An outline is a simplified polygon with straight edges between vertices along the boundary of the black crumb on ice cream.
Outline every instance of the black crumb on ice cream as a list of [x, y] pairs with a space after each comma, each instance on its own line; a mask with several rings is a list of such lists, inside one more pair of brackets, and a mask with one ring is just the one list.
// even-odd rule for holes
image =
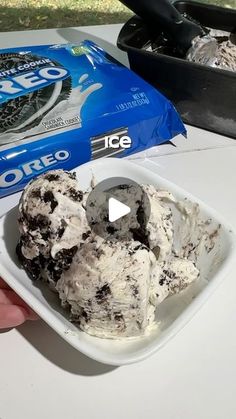
[[[199, 272], [191, 261], [173, 255], [173, 223], [172, 212], [168, 203], [168, 199], [173, 201], [173, 197], [166, 191], [159, 191], [151, 185], [144, 185], [137, 190], [134, 185], [118, 190], [118, 198], [121, 202], [125, 193], [135, 204], [130, 219], [124, 217], [114, 226], [109, 222], [106, 214], [101, 211], [100, 217], [105, 226], [105, 236], [101, 237], [88, 224], [85, 210], [88, 193], [83, 193], [74, 174], [59, 170], [44, 174], [31, 182], [26, 188], [22, 195], [19, 206], [19, 222], [20, 238], [16, 251], [21, 264], [31, 279], [45, 281], [57, 292], [63, 307], [69, 308], [72, 321], [76, 322], [83, 331], [99, 337], [114, 338], [142, 336], [156, 326], [156, 312], [159, 304], [170, 295], [181, 291], [198, 277]], [[98, 211], [96, 207], [92, 208], [94, 224], [99, 225], [97, 217]], [[152, 210], [148, 217], [147, 198]]]

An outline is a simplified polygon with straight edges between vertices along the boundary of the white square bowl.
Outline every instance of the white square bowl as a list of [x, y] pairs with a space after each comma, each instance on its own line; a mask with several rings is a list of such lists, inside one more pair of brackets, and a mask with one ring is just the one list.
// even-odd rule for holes
[[0, 275], [26, 302], [49, 325], [72, 346], [88, 356], [103, 363], [118, 366], [136, 362], [146, 358], [159, 349], [186, 324], [206, 300], [226, 274], [236, 256], [236, 237], [231, 228], [223, 218], [205, 204], [179, 187], [148, 170], [126, 160], [107, 158], [88, 163], [75, 169], [82, 189], [88, 189], [93, 175], [98, 182], [110, 177], [124, 177], [129, 178], [139, 183], [150, 184], [169, 191], [179, 200], [188, 199], [199, 204], [201, 220], [212, 219], [210, 227], [214, 229], [221, 225], [213, 250], [209, 253], [204, 251], [197, 262], [200, 272], [200, 280], [178, 295], [170, 297], [161, 304], [158, 310], [158, 317], [161, 325], [149, 335], [141, 338], [126, 340], [118, 340], [102, 339], [91, 336], [81, 331], [69, 321], [67, 313], [61, 308], [58, 297], [44, 283], [31, 281], [23, 270], [19, 266], [15, 252], [17, 241], [19, 237], [17, 223], [17, 207], [10, 211], [0, 219]]

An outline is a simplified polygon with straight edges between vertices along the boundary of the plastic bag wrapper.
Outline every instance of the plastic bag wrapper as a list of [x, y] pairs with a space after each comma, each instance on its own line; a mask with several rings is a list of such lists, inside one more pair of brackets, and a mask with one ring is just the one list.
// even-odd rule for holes
[[90, 40], [78, 44], [31, 46], [1, 50], [0, 55], [0, 197], [19, 191], [34, 177], [47, 170], [59, 169], [70, 170], [84, 163], [98, 158], [111, 157], [123, 157], [138, 153], [165, 142], [179, 134], [186, 134], [184, 126], [177, 112], [169, 100], [133, 72], [118, 62]]

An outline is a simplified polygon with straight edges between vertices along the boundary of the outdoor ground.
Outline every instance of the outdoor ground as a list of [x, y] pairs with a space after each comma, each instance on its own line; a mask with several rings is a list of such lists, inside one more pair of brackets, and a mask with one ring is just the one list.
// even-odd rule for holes
[[[129, 10], [122, 5], [118, 0], [0, 0], [0, 21], [1, 31], [6, 31], [49, 28], [56, 27], [63, 27], [98, 24], [115, 23], [125, 22], [131, 14]], [[203, 1], [213, 3], [220, 5], [224, 4], [229, 7], [236, 7], [236, 0], [201, 0]]]

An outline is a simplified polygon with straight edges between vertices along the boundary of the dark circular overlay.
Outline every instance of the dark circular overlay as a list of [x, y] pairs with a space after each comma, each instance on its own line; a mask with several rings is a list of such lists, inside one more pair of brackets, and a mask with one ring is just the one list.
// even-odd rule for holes
[[[92, 230], [98, 235], [109, 240], [116, 239], [126, 239], [130, 236], [136, 240], [144, 242], [146, 227], [150, 214], [150, 203], [147, 195], [141, 186], [132, 180], [127, 178], [113, 177], [114, 178], [109, 178], [97, 184], [88, 196], [86, 204], [86, 214], [88, 222]], [[113, 198], [130, 208], [129, 214], [125, 215], [113, 222], [109, 221], [109, 198]]]

